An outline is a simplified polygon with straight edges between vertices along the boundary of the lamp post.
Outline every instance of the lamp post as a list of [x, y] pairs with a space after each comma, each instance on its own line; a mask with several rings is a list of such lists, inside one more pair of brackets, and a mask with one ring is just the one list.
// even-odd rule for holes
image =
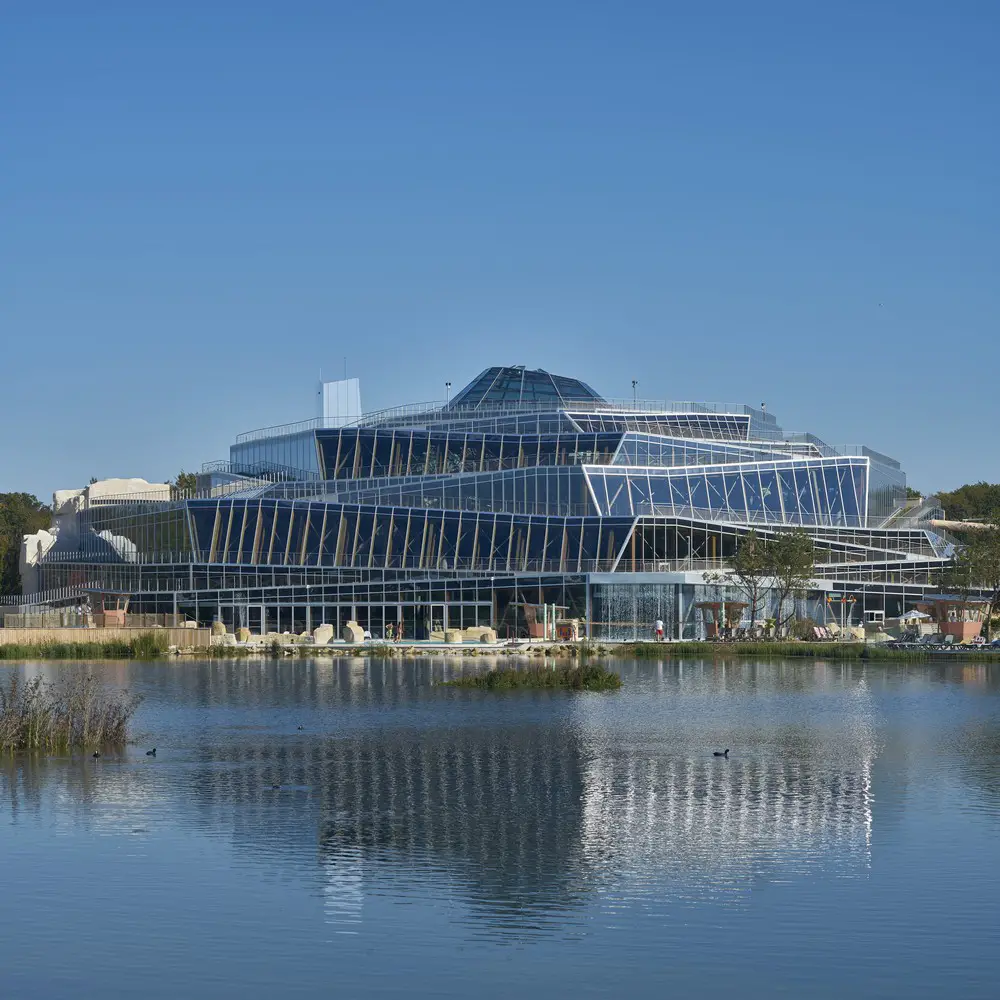
[[635, 408], [637, 401], [637, 392], [638, 380], [633, 379], [631, 384], [633, 389], [633, 404]]
[[453, 384], [449, 381], [445, 382], [446, 394], [446, 405], [450, 404], [450, 391]]

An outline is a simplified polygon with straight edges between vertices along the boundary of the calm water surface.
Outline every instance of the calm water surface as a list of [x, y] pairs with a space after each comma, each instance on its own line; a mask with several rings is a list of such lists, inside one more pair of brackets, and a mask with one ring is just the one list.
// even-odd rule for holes
[[[484, 694], [434, 686], [450, 668], [440, 663], [346, 661], [104, 664], [92, 669], [145, 696], [137, 721], [144, 743], [119, 756], [0, 760], [0, 997], [150, 997], [477, 996], [996, 997], [1000, 990], [1000, 670], [977, 665], [870, 666], [801, 662], [619, 662], [626, 686], [616, 695]], [[2, 667], [57, 675], [65, 665]], [[711, 756], [728, 745], [729, 761]]]

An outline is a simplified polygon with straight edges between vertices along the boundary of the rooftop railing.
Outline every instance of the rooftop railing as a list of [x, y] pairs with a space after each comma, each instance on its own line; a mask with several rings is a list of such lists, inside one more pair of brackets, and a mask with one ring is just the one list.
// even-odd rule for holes
[[[586, 413], [655, 414], [677, 414], [684, 413], [753, 416], [767, 424], [776, 424], [773, 415], [741, 403], [690, 401], [667, 401], [616, 399], [594, 400], [563, 400], [554, 399], [499, 402], [483, 402], [473, 406], [450, 407], [443, 401], [413, 403], [369, 412], [346, 426], [368, 428], [389, 425], [412, 418], [421, 417], [421, 423], [433, 423], [529, 413], [562, 411]], [[315, 430], [345, 426], [339, 421], [332, 418], [317, 417], [310, 419], [261, 428], [239, 434], [235, 440], [239, 444]]]

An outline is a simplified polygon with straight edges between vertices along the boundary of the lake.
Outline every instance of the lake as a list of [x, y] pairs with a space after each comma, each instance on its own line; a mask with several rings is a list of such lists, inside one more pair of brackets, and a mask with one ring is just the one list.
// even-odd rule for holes
[[[456, 661], [310, 660], [93, 663], [105, 681], [140, 692], [139, 745], [100, 758], [0, 758], [0, 995], [6, 998], [422, 996], [477, 997], [632, 996], [995, 997], [1000, 973], [1000, 674], [994, 665], [777, 662], [619, 661], [625, 688], [609, 695], [535, 691], [498, 694], [441, 687]], [[0, 666], [57, 678], [66, 664]]]

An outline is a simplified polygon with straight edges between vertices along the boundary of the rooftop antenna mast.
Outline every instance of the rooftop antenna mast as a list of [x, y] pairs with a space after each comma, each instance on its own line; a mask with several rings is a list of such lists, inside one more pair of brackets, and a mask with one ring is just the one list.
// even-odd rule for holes
[[631, 383], [633, 391], [633, 401], [634, 407], [637, 403], [637, 387], [639, 383], [637, 379], [633, 379]]

